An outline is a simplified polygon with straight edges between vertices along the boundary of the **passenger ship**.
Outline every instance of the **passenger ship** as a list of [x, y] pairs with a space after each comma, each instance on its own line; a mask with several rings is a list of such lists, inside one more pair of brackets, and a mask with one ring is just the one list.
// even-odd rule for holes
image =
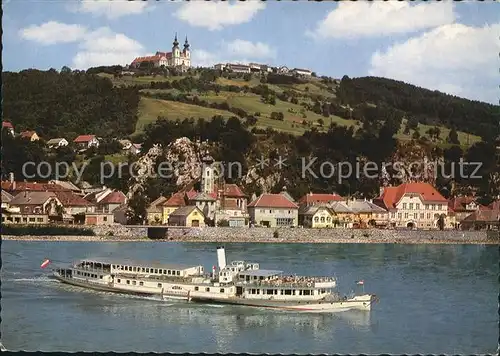
[[163, 298], [171, 298], [203, 303], [219, 303], [311, 312], [331, 312], [352, 309], [370, 310], [372, 305], [378, 298], [374, 295], [366, 294], [348, 297], [342, 297], [334, 291], [336, 287], [336, 278], [330, 277], [285, 276], [282, 271], [261, 269], [259, 264], [236, 260], [227, 266], [224, 247], [217, 247], [218, 269], [214, 266], [211, 274], [205, 274], [203, 266], [190, 266], [174, 264], [143, 263], [136, 261], [102, 259], [98, 258], [81, 260], [68, 268], [57, 268], [53, 270], [54, 277], [62, 282], [96, 290], [141, 295], [159, 296]]

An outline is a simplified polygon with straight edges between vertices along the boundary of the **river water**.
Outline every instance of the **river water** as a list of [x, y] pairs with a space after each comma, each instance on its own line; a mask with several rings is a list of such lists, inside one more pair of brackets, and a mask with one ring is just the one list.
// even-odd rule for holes
[[208, 272], [216, 262], [216, 244], [164, 242], [54, 242], [2, 241], [1, 340], [6, 349], [33, 351], [200, 352], [215, 353], [243, 352], [254, 353], [427, 354], [475, 354], [496, 352], [498, 340], [499, 246], [467, 245], [336, 244], [225, 244], [227, 260], [249, 260], [260, 263], [261, 268], [279, 269], [288, 274], [337, 275], [340, 293], [361, 292], [355, 281], [363, 278], [365, 291], [379, 295], [381, 301], [369, 312], [350, 311], [324, 315], [274, 311], [244, 307], [195, 304], [177, 301], [168, 301], [91, 291], [62, 284], [48, 277], [48, 270], [41, 270], [40, 265], [45, 258], [53, 259], [55, 265], [86, 257], [110, 257], [204, 265]]

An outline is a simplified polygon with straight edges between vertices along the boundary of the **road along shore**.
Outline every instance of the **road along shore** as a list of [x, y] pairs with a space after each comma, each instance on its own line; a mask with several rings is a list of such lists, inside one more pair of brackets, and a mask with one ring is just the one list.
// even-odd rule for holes
[[367, 229], [360, 230], [344, 229], [322, 229], [282, 228], [278, 229], [268, 228], [227, 228], [209, 227], [185, 230], [169, 230], [167, 238], [159, 240], [148, 239], [146, 229], [129, 229], [122, 226], [97, 226], [93, 228], [96, 236], [2, 236], [2, 240], [45, 241], [66, 241], [125, 242], [172, 241], [214, 243], [314, 243], [388, 243], [411, 244], [500, 244], [500, 235], [498, 231], [458, 231], [454, 230], [444, 231], [411, 231]]

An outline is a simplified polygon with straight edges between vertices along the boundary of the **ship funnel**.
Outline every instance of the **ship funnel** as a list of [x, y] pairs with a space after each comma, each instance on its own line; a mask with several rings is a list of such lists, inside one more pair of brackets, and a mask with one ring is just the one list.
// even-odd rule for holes
[[218, 247], [217, 250], [217, 254], [219, 269], [220, 270], [224, 269], [226, 265], [226, 260], [225, 251], [224, 247]]

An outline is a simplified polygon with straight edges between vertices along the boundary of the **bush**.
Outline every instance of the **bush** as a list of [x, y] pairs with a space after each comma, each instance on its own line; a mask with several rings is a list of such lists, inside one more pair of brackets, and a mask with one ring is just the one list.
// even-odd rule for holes
[[220, 220], [217, 224], [218, 227], [229, 227], [229, 221], [225, 219], [221, 219], [223, 220]]

